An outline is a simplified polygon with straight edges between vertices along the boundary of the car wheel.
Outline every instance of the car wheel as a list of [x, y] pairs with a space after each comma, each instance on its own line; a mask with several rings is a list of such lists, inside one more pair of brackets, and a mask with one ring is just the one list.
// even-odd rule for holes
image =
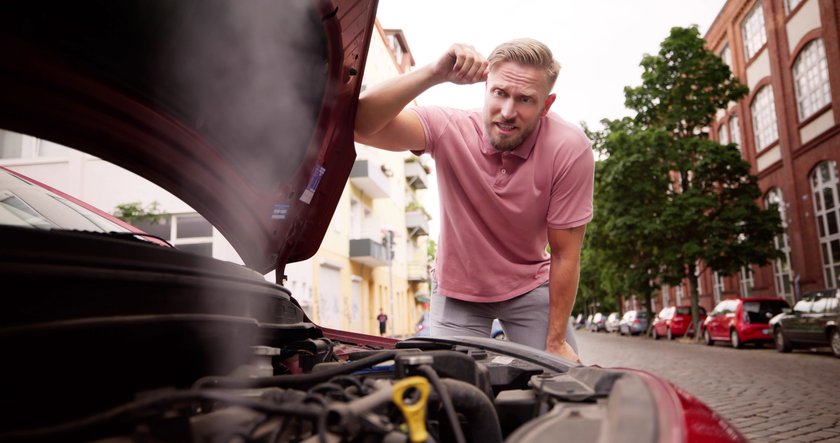
[[777, 327], [774, 331], [774, 339], [776, 348], [778, 352], [787, 353], [792, 351], [792, 346], [789, 341], [785, 339], [784, 335], [780, 327]]
[[840, 330], [834, 329], [831, 333], [831, 346], [834, 356], [840, 358]]
[[670, 328], [667, 328], [666, 335], [668, 340], [673, 340], [674, 338], [674, 337]]
[[709, 330], [704, 330], [703, 333], [704, 340], [706, 344], [706, 345], [711, 346], [715, 343], [714, 342], [711, 337], [708, 331]]
[[743, 347], [743, 344], [742, 344], [738, 335], [737, 331], [733, 329], [730, 334], [730, 338], [732, 347], [736, 349], [739, 349]]
[[652, 333], [654, 341], [655, 340], [659, 340], [660, 337], [655, 327], [654, 326]]

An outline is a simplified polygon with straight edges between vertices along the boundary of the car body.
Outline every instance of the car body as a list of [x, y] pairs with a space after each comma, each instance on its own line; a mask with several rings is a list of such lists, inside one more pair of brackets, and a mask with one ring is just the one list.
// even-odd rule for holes
[[618, 312], [614, 312], [609, 314], [605, 323], [605, 331], [610, 333], [614, 332], [618, 332], [620, 320], [622, 319]]
[[769, 323], [772, 330], [776, 348], [780, 352], [789, 352], [797, 348], [821, 347], [829, 346], [835, 357], [840, 358], [840, 290], [833, 288], [805, 293], [792, 309], [772, 318]]
[[713, 311], [709, 313], [702, 325], [701, 332], [707, 345], [712, 345], [716, 342], [728, 342], [735, 348], [740, 348], [746, 343], [758, 344], [769, 343], [773, 339], [769, 324], [770, 319], [779, 314], [790, 305], [782, 298], [733, 298], [721, 301], [715, 307]]
[[649, 319], [647, 311], [641, 310], [632, 310], [625, 312], [625, 313], [619, 323], [619, 335], [637, 335], [646, 333], [648, 327]]
[[589, 331], [594, 332], [605, 331], [606, 327], [607, 315], [599, 312], [594, 314], [591, 322], [589, 326]]
[[[657, 315], [653, 322], [652, 329], [652, 334], [655, 340], [664, 337], [670, 340], [676, 337], [680, 337], [688, 335], [692, 335], [692, 314], [690, 305], [685, 305], [681, 306], [672, 306], [663, 308]], [[699, 320], [701, 324], [706, 318], [706, 311], [702, 306], [698, 306]]]
[[[452, 441], [460, 429], [469, 441], [540, 441], [573, 434], [577, 442], [622, 441], [627, 434], [642, 442], [745, 442], [737, 430], [697, 399], [646, 371], [582, 366], [533, 348], [486, 337], [419, 337], [403, 341], [321, 327], [310, 320], [283, 281], [285, 265], [311, 257], [319, 247], [354, 164], [353, 118], [375, 21], [376, 1], [100, 0], [53, 2], [10, 0], [0, 4], [0, 128], [62, 144], [109, 161], [152, 181], [193, 207], [226, 237], [246, 265], [220, 261], [147, 240], [138, 229], [115, 235], [19, 223], [21, 217], [0, 219], [0, 273], [5, 289], [0, 310], [0, 344], [4, 361], [0, 378], [0, 441], [407, 441], [409, 429], [416, 440]], [[407, 420], [419, 401], [428, 405], [424, 419]], [[268, 271], [276, 271], [276, 283], [263, 278]]]

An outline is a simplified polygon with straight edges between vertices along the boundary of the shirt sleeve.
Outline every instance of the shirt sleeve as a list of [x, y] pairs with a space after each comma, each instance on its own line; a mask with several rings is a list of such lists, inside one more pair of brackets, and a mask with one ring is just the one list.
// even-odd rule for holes
[[576, 147], [577, 155], [564, 165], [555, 168], [555, 173], [552, 185], [551, 195], [547, 217], [547, 225], [553, 229], [569, 229], [583, 225], [589, 222], [593, 216], [594, 171], [595, 163], [590, 141], [583, 136], [582, 139]]
[[446, 130], [454, 115], [455, 110], [448, 108], [430, 106], [411, 107], [409, 110], [415, 113], [418, 117], [423, 128], [425, 139], [425, 151], [416, 150], [412, 151], [415, 155], [420, 155], [424, 153], [428, 153], [434, 157], [438, 141]]

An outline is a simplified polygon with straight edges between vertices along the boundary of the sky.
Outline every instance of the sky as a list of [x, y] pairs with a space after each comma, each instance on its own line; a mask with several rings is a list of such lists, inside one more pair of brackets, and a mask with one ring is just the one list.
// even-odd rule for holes
[[[697, 25], [702, 36], [706, 33], [727, 0], [519, 0], [379, 0], [377, 16], [384, 29], [403, 29], [417, 68], [433, 62], [453, 43], [468, 43], [487, 56], [497, 44], [514, 38], [527, 37], [538, 39], [548, 45], [562, 66], [554, 91], [558, 97], [551, 109], [575, 125], [584, 122], [592, 129], [600, 129], [602, 118], [615, 119], [631, 114], [624, 106], [624, 86], [639, 86], [643, 69], [638, 65], [645, 54], [655, 54], [672, 27]], [[422, 94], [417, 101], [419, 105], [437, 105], [468, 109], [481, 107], [483, 103], [483, 84], [464, 86], [446, 84], [436, 86]], [[430, 237], [437, 240], [438, 224], [437, 192], [434, 183], [427, 194], [426, 206], [432, 216], [430, 223]]]

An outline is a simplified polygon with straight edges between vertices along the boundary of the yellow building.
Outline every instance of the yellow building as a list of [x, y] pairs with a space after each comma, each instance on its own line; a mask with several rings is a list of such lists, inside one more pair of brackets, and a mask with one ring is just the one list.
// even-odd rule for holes
[[[375, 334], [379, 332], [377, 318], [381, 308], [389, 318], [387, 335], [405, 336], [414, 334], [415, 326], [428, 302], [428, 268], [427, 251], [429, 216], [422, 204], [423, 191], [427, 186], [429, 169], [424, 160], [409, 153], [393, 153], [357, 144], [357, 159], [320, 249], [310, 260], [286, 267], [287, 285], [313, 320], [321, 326]], [[414, 63], [404, 35], [401, 30], [385, 30], [377, 21], [368, 54], [362, 89], [411, 69]]]

